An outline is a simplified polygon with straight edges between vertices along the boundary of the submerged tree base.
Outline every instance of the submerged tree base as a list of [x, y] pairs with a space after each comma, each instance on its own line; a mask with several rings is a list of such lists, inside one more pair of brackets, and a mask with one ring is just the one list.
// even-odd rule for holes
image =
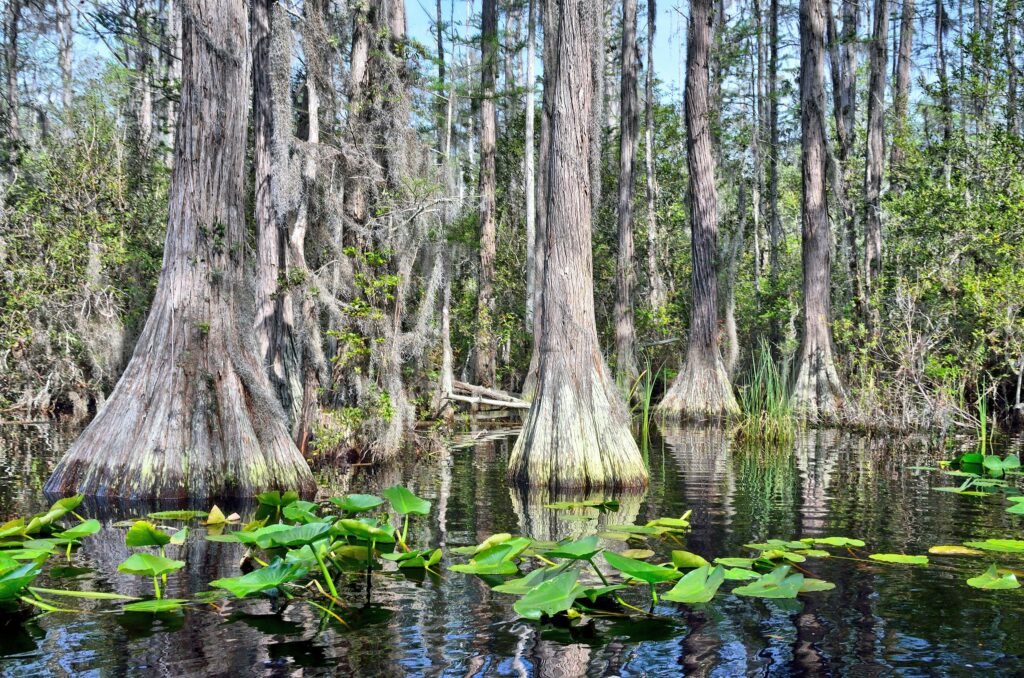
[[586, 379], [559, 378], [540, 380], [537, 392], [509, 460], [508, 480], [518, 484], [536, 486], [548, 486], [552, 491], [633, 488], [646, 487], [649, 473], [630, 429], [625, 407], [618, 398], [616, 387], [608, 381], [602, 364]]
[[809, 420], [817, 422], [830, 422], [838, 419], [844, 398], [843, 389], [831, 356], [831, 351], [819, 349], [811, 351], [804, 351], [798, 367], [792, 397], [792, 406], [795, 413]]
[[706, 357], [691, 350], [683, 368], [656, 409], [656, 413], [661, 417], [675, 421], [686, 420], [701, 420], [725, 418], [739, 413], [739, 408], [729, 378], [720, 356]]

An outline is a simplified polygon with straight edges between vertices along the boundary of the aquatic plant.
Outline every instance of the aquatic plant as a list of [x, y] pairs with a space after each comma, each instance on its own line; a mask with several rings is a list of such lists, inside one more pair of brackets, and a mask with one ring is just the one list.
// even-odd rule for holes
[[744, 384], [739, 390], [738, 401], [740, 412], [736, 417], [737, 435], [742, 439], [784, 443], [792, 442], [795, 438], [799, 423], [792, 406], [788, 381], [777, 365], [768, 342], [762, 339], [752, 358], [751, 367]]

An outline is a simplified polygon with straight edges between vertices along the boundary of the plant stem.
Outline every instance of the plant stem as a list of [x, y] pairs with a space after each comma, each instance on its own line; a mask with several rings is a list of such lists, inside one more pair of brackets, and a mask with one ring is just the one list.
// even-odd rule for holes
[[314, 544], [310, 544], [311, 548], [331, 593], [335, 599], [339, 598], [335, 585], [323, 560], [318, 550]]
[[159, 579], [157, 576], [153, 576], [153, 583], [155, 594], [156, 599], [159, 600], [161, 599], [161, 590], [159, 584]]

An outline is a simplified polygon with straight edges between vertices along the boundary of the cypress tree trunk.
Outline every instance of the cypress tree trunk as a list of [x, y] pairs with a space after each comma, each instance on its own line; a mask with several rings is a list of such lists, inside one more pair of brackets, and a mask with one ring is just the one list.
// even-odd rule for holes
[[313, 492], [315, 484], [307, 465], [288, 434], [282, 410], [272, 394], [251, 337], [251, 299], [246, 299], [244, 180], [248, 103], [250, 61], [246, 6], [242, 0], [189, 0], [184, 6], [183, 76], [164, 262], [151, 310], [130, 362], [103, 409], [68, 451], [45, 486], [48, 493], [63, 494], [73, 492], [125, 498], [247, 496], [272, 487]]
[[535, 65], [536, 17], [535, 0], [529, 0], [527, 9], [528, 13], [526, 56], [525, 126], [524, 135], [525, 156], [524, 160], [526, 228], [526, 309], [525, 318], [527, 327], [532, 328], [535, 307], [534, 300], [536, 281], [536, 187], [535, 164]]
[[842, 400], [842, 388], [834, 365], [831, 340], [830, 281], [830, 238], [825, 186], [826, 156], [823, 67], [825, 9], [824, 0], [800, 0], [801, 67], [800, 74], [802, 151], [802, 247], [804, 314], [804, 329], [798, 359], [793, 397], [795, 410], [812, 419], [834, 419]]
[[639, 120], [638, 85], [638, 47], [636, 43], [637, 0], [624, 0], [621, 49], [622, 66], [620, 98], [620, 147], [617, 214], [618, 220], [618, 245], [615, 310], [616, 382], [627, 393], [636, 380], [638, 373], [635, 352], [635, 336], [633, 312], [634, 300], [634, 273], [633, 192], [635, 181], [636, 157]]
[[292, 296], [287, 287], [291, 272], [289, 244], [290, 226], [293, 222], [300, 192], [300, 186], [290, 157], [291, 119], [291, 28], [286, 13], [272, 0], [254, 0], [251, 9], [251, 30], [253, 45], [253, 105], [256, 249], [257, 253], [256, 310], [255, 327], [257, 348], [274, 392], [291, 424], [299, 419], [302, 401], [301, 349], [295, 333], [296, 321]]
[[653, 46], [656, 29], [656, 0], [647, 0], [647, 56], [645, 80], [645, 165], [646, 187], [647, 229], [647, 258], [649, 282], [649, 302], [651, 309], [660, 309], [666, 302], [665, 284], [658, 265], [656, 253], [657, 243], [657, 222], [655, 206], [656, 194], [656, 182], [654, 156], [654, 87]]
[[910, 72], [913, 41], [914, 19], [914, 0], [903, 0], [893, 101], [893, 117], [894, 125], [890, 156], [890, 181], [894, 190], [900, 190], [901, 180], [893, 175], [898, 171], [904, 160], [903, 146], [905, 139], [910, 89]]
[[62, 105], [65, 110], [69, 109], [72, 104], [73, 97], [72, 62], [73, 34], [71, 9], [69, 0], [56, 0], [55, 5], [55, 15], [58, 38], [58, 62], [61, 75], [62, 91]]
[[[779, 109], [778, 73], [779, 29], [779, 0], [770, 0], [769, 7], [768, 113], [769, 137], [768, 157], [769, 169], [769, 211], [770, 215], [769, 232], [770, 243], [769, 262], [769, 279], [774, 293], [778, 277], [779, 263], [779, 252], [782, 234], [778, 203]], [[779, 334], [776, 319], [774, 333]]]
[[11, 145], [15, 146], [21, 142], [19, 93], [17, 80], [19, 65], [18, 37], [23, 6], [21, 0], [8, 0], [4, 18], [4, 31], [5, 37], [4, 54], [6, 77], [6, 96], [7, 134]]
[[698, 418], [720, 417], [739, 411], [721, 355], [718, 337], [717, 229], [718, 223], [714, 157], [710, 124], [708, 92], [708, 61], [712, 24], [712, 0], [692, 0], [688, 36], [686, 90], [687, 148], [692, 237], [691, 322], [686, 362], [659, 406], [658, 412], [668, 418]]
[[497, 66], [497, 0], [484, 0], [483, 5], [481, 44], [481, 69], [479, 203], [480, 260], [475, 360], [475, 378], [481, 386], [494, 386], [496, 373], [495, 299], [494, 292], [496, 245], [496, 137], [497, 117], [495, 103], [495, 85]]
[[545, 107], [550, 114], [550, 148], [544, 165], [546, 214], [546, 259], [542, 280], [541, 324], [536, 395], [510, 457], [508, 474], [511, 481], [559, 490], [643, 486], [647, 481], [647, 470], [631, 433], [626, 408], [604, 365], [597, 339], [592, 279], [591, 204], [591, 180], [588, 161], [593, 101], [592, 62], [593, 57], [592, 5], [584, 0], [554, 0], [545, 15], [545, 54], [551, 46], [554, 58], [545, 60]]
[[870, 75], [869, 80], [867, 138], [864, 187], [865, 201], [865, 289], [868, 299], [870, 325], [878, 331], [877, 304], [872, 298], [881, 269], [882, 244], [880, 199], [883, 175], [884, 155], [884, 124], [886, 73], [889, 17], [887, 0], [875, 0], [875, 19], [869, 64]]

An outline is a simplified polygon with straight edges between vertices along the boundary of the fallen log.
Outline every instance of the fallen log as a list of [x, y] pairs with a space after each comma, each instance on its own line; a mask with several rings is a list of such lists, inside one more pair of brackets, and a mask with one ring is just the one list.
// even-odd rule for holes
[[451, 393], [449, 393], [445, 399], [460, 402], [464, 402], [475, 405], [485, 405], [503, 408], [520, 409], [529, 409], [531, 405], [527, 401], [512, 399], [514, 400], [501, 400], [476, 396], [467, 396]]

